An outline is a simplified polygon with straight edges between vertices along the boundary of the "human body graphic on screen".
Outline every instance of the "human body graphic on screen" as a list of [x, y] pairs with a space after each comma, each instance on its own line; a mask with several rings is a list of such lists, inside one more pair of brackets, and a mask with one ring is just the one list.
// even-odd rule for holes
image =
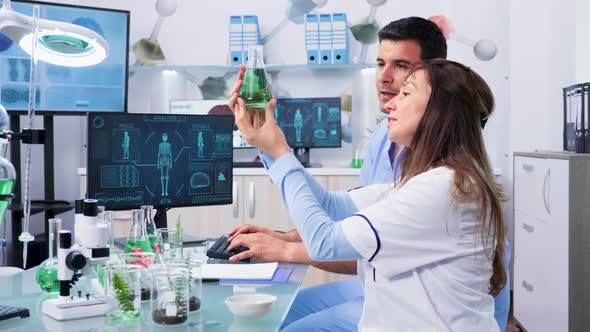
[[294, 127], [296, 131], [296, 140], [297, 142], [301, 142], [301, 132], [303, 125], [303, 118], [301, 113], [299, 109], [296, 112], [295, 116], [294, 114]]
[[162, 141], [159, 145], [158, 152], [157, 164], [157, 168], [160, 169], [161, 189], [162, 187], [161, 194], [163, 196], [168, 196], [169, 173], [172, 166], [172, 159], [171, 144], [167, 141], [168, 137], [166, 133], [162, 133]]
[[204, 158], [204, 146], [203, 137], [203, 133], [199, 131], [198, 136], [198, 140], [197, 144], [198, 150], [198, 158]]
[[128, 160], [129, 158], [129, 152], [130, 138], [127, 130], [126, 132], [125, 130], [124, 134], [122, 146], [123, 152], [123, 158], [124, 160]]

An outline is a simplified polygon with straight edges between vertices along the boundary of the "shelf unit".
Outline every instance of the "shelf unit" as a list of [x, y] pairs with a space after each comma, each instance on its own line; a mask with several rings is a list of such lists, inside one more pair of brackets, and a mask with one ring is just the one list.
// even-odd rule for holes
[[[166, 71], [171, 71], [195, 73], [232, 73], [237, 72], [240, 66], [226, 65], [153, 65], [149, 66], [133, 65], [129, 67], [129, 73], [143, 72]], [[270, 73], [287, 72], [285, 71], [294, 72], [305, 70], [318, 71], [331, 71], [335, 70], [342, 71], [349, 71], [375, 67], [377, 64], [343, 64], [321, 65], [293, 64], [291, 65], [266, 65], [265, 68]]]

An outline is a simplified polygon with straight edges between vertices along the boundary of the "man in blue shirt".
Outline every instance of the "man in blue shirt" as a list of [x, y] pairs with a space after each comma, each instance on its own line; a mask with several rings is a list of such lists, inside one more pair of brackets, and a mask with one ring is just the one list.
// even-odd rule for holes
[[[437, 58], [446, 58], [447, 50], [446, 40], [438, 27], [431, 21], [416, 17], [409, 17], [392, 22], [379, 31], [376, 84], [381, 112], [388, 113], [383, 106], [399, 93], [401, 85], [405, 80], [413, 63], [422, 60]], [[283, 324], [283, 331], [356, 331], [361, 315], [364, 297], [361, 281], [354, 277], [346, 280], [328, 283], [300, 290]], [[269, 261], [307, 263], [326, 271], [347, 274], [356, 274], [356, 261], [342, 262], [314, 262], [310, 259], [296, 229], [282, 235], [267, 228], [253, 225], [245, 225], [231, 232], [250, 233], [240, 235], [240, 241], [251, 250], [234, 256], [232, 261], [254, 256]], [[389, 141], [387, 135], [387, 121], [382, 121], [371, 135], [368, 148], [361, 171], [359, 182], [361, 186], [383, 183], [392, 183], [399, 175], [404, 148]], [[509, 281], [507, 285], [496, 299], [496, 321], [504, 332], [509, 308]], [[508, 259], [505, 266], [509, 266]]]

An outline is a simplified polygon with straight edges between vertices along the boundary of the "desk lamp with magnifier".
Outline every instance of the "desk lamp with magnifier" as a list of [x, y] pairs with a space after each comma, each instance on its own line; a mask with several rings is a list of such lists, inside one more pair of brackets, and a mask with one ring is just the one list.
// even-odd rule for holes
[[[40, 9], [38, 5], [33, 6], [33, 17], [16, 12], [12, 9], [10, 0], [3, 0], [0, 10], [0, 32], [19, 46], [31, 57], [30, 66], [28, 114], [28, 128], [33, 128], [34, 124], [36, 87], [36, 68], [38, 60], [56, 65], [70, 67], [82, 67], [95, 65], [101, 62], [108, 56], [109, 50], [107, 41], [94, 31], [78, 25], [39, 18]], [[28, 242], [35, 238], [28, 232], [29, 228], [31, 198], [30, 191], [31, 147], [29, 143], [26, 154], [25, 185], [24, 214], [22, 232], [18, 239], [23, 243], [23, 267], [26, 268]], [[14, 138], [21, 138], [24, 142], [31, 141], [31, 137], [23, 137], [3, 130], [2, 136], [9, 139]], [[44, 137], [43, 130], [24, 129], [27, 134], [39, 137]]]
[[[55, 65], [70, 67], [82, 67], [95, 65], [102, 62], [108, 55], [109, 51], [108, 44], [104, 38], [95, 32], [79, 25], [51, 20], [41, 19], [19, 13], [12, 9], [10, 0], [3, 0], [3, 5], [0, 11], [0, 32], [17, 44], [28, 54], [32, 56], [33, 48], [33, 36], [36, 32], [37, 36], [36, 55], [37, 59]], [[38, 31], [33, 31], [36, 24]]]

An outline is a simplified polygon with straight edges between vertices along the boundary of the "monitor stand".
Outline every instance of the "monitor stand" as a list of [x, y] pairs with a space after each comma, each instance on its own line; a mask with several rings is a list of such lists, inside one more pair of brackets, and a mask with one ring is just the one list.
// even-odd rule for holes
[[310, 166], [310, 149], [308, 148], [294, 148], [294, 155], [305, 168], [309, 168]]
[[156, 213], [154, 217], [154, 222], [156, 226], [156, 228], [167, 228], [167, 212], [170, 208], [156, 208]]
[[[154, 222], [157, 229], [163, 228], [167, 228], [167, 212], [171, 208], [157, 208], [156, 213], [154, 217]], [[183, 246], [190, 247], [196, 245], [200, 245], [206, 242], [208, 238], [191, 235], [185, 233], [183, 236]], [[173, 229], [176, 226], [172, 226]]]

